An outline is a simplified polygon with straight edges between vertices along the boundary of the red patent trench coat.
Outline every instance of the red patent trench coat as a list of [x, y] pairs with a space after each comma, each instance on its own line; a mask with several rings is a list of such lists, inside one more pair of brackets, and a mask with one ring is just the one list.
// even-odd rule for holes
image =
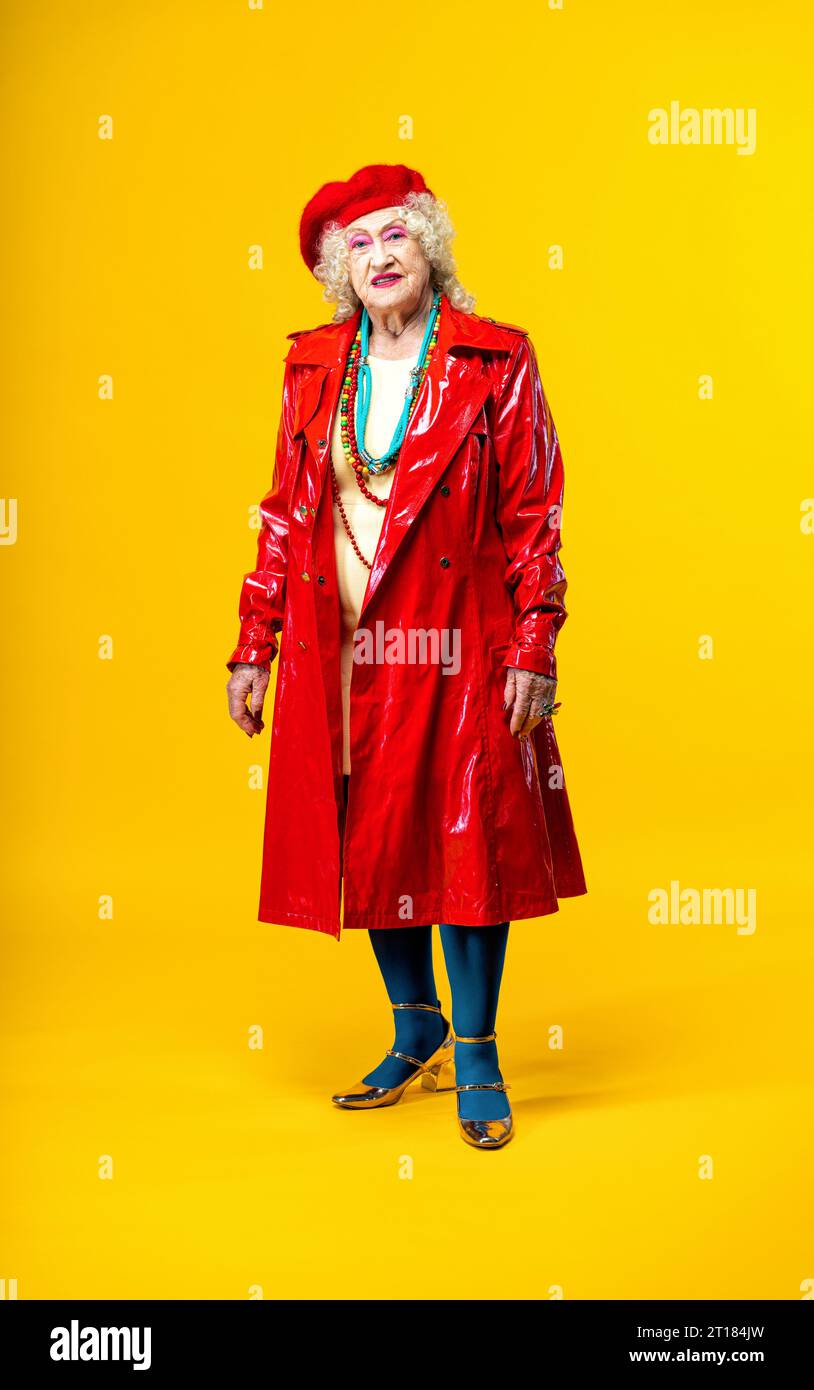
[[[507, 665], [556, 676], [555, 639], [563, 620], [566, 583], [559, 556], [563, 471], [558, 439], [526, 331], [458, 310], [442, 295], [438, 342], [403, 442], [359, 621], [379, 659], [353, 663], [349, 730], [351, 770], [347, 815], [343, 799], [340, 628], [329, 459], [332, 425], [348, 351], [361, 316], [289, 335], [272, 489], [262, 501], [257, 568], [244, 576], [239, 605], [240, 638], [228, 661], [271, 665], [281, 639], [273, 716], [258, 920], [299, 926], [339, 937], [341, 927], [384, 928], [444, 922], [478, 926], [556, 912], [559, 898], [587, 892], [552, 720], [541, 721], [527, 742], [513, 737], [502, 704]], [[447, 630], [446, 648], [438, 635], [421, 651], [417, 630]], [[407, 659], [387, 661], [400, 640]]]

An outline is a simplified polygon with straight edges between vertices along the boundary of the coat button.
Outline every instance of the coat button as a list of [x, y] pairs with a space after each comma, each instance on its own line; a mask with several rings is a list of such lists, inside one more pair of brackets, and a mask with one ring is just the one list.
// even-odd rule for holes
[[312, 516], [315, 516], [315, 509], [312, 504], [309, 509]]
[[325, 446], [327, 442], [326, 439], [322, 438], [318, 440], [318, 446], [321, 447]]
[[440, 488], [441, 495], [447, 498], [450, 494], [450, 488], [446, 485], [442, 485]]
[[299, 505], [299, 511], [302, 516], [307, 516], [307, 507], [304, 503]]
[[298, 640], [298, 645], [301, 649], [306, 650], [308, 645], [301, 639]]
[[441, 567], [447, 569], [450, 565], [450, 560], [445, 556], [440, 558], [440, 563]]
[[303, 571], [301, 575], [301, 579], [306, 582], [310, 582], [310, 575], [307, 571]]
[[324, 585], [326, 581], [324, 576], [319, 574], [318, 579], [318, 583], [322, 585]]

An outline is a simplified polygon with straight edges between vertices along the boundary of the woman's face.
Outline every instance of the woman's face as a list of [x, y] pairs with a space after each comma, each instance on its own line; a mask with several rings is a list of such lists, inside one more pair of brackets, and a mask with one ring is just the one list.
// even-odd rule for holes
[[408, 315], [420, 305], [430, 277], [430, 265], [417, 238], [409, 233], [395, 206], [377, 210], [355, 220], [345, 231], [351, 279], [354, 290], [369, 312], [387, 313], [393, 311]]

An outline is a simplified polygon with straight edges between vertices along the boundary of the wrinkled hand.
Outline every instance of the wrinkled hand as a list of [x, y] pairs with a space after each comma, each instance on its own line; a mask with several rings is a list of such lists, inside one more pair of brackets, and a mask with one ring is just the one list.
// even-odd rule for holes
[[[264, 725], [262, 718], [263, 706], [266, 691], [270, 678], [270, 671], [256, 664], [244, 663], [237, 663], [233, 670], [226, 688], [229, 706], [230, 716], [249, 737], [262, 732]], [[250, 711], [247, 707], [246, 700], [251, 695]]]
[[544, 704], [554, 704], [557, 682], [552, 679], [534, 672], [508, 667], [504, 695], [505, 708], [511, 711], [510, 731], [512, 735], [524, 738], [539, 724], [544, 716], [539, 713]]

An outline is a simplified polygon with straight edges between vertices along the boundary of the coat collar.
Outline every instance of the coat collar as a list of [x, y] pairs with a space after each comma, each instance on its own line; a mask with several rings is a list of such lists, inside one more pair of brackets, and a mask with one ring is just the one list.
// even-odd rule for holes
[[[295, 364], [309, 364], [329, 367], [344, 366], [348, 351], [359, 326], [362, 310], [360, 305], [349, 319], [341, 323], [328, 323], [287, 335], [293, 342], [285, 360]], [[442, 295], [437, 349], [441, 354], [457, 346], [503, 352], [510, 350], [511, 340], [506, 327], [497, 324], [492, 320], [458, 310], [451, 303], [446, 295]]]
[[[361, 610], [360, 623], [403, 541], [479, 414], [491, 390], [493, 375], [486, 371], [481, 353], [513, 351], [519, 331], [455, 309], [442, 295], [437, 345], [417, 399], [394, 472], [388, 507]], [[328, 479], [332, 427], [348, 352], [361, 319], [361, 305], [351, 318], [340, 324], [326, 324], [300, 334], [287, 335], [293, 340], [286, 361], [310, 368], [297, 388], [292, 427], [294, 435], [303, 434], [308, 446], [297, 488], [299, 501], [313, 517], [323, 495], [332, 496]], [[472, 349], [457, 354], [456, 348]]]

